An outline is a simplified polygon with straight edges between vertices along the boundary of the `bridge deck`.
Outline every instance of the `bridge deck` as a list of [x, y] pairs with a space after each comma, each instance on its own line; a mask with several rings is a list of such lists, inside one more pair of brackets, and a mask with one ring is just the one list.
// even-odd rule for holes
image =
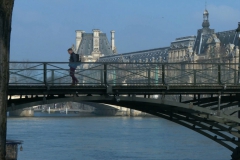
[[161, 93], [168, 94], [199, 94], [197, 93], [206, 94], [218, 94], [219, 92], [223, 94], [235, 94], [240, 93], [240, 86], [238, 85], [231, 85], [227, 86], [221, 85], [169, 85], [147, 86], [149, 85], [143, 86], [108, 86], [109, 87], [103, 86], [55, 86], [57, 85], [51, 86], [44, 86], [46, 85], [39, 86], [15, 85], [17, 86], [11, 85], [8, 88], [8, 94], [11, 95], [31, 95], [54, 94], [73, 94], [77, 93], [82, 94], [107, 94], [105, 93], [114, 94], [163, 94]]

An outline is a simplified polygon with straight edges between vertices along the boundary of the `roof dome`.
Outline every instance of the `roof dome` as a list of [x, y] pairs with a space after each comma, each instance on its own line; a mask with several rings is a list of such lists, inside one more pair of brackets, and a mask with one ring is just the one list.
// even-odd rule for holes
[[205, 9], [204, 13], [202, 14], [208, 15], [209, 14], [207, 10]]
[[210, 25], [209, 21], [205, 21], [207, 20], [203, 21], [202, 26], [204, 28], [208, 28]]

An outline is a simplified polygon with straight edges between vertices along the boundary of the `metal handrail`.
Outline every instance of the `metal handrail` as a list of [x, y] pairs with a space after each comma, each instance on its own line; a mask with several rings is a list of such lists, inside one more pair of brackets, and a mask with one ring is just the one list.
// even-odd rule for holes
[[[236, 74], [240, 75], [238, 68], [239, 64], [237, 63], [160, 63], [152, 62], [148, 63], [118, 62], [79, 62], [80, 67], [76, 69], [75, 75], [81, 80], [80, 84], [103, 84], [107, 83], [111, 85], [121, 84], [123, 85], [135, 83], [150, 85], [152, 84], [157, 85], [162, 85], [166, 83], [171, 84], [190, 84], [194, 85], [199, 84], [218, 84], [225, 83], [231, 85], [239, 84], [239, 78]], [[68, 66], [69, 62], [10, 62], [10, 65], [20, 63], [17, 65], [10, 67], [10, 78], [9, 85], [15, 84], [14, 85], [30, 84], [34, 82], [39, 82], [34, 84], [44, 85], [51, 84], [62, 84], [62, 85], [70, 83], [70, 78], [68, 74], [69, 68]], [[22, 68], [21, 64], [25, 63], [28, 64], [26, 68]], [[195, 80], [190, 81], [190, 77]], [[21, 68], [17, 68], [20, 64]]]

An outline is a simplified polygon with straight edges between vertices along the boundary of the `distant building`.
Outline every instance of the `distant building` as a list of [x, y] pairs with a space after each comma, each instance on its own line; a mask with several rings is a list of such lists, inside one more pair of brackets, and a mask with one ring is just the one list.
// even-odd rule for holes
[[192, 36], [181, 38], [177, 38], [176, 41], [171, 43], [168, 55], [169, 55], [168, 60], [168, 62], [204, 62], [224, 62], [229, 61], [234, 62], [238, 62], [238, 49], [238, 39], [237, 34], [235, 30], [232, 30], [220, 32], [215, 33], [214, 29], [210, 29], [209, 14], [209, 13], [206, 9], [203, 14], [203, 21], [202, 26], [203, 28], [198, 30], [197, 35], [198, 36]]
[[112, 55], [116, 54], [116, 50], [114, 36], [115, 31], [111, 31], [111, 44], [109, 44], [109, 42], [107, 38], [105, 33], [103, 33], [99, 30], [94, 28], [93, 33], [85, 33], [85, 32], [81, 30], [77, 30], [76, 33], [76, 47], [73, 46], [73, 48], [77, 54], [78, 53], [81, 57], [82, 61], [87, 62], [93, 62], [98, 61], [100, 57]]
[[76, 31], [76, 52], [81, 55], [83, 61], [90, 62], [100, 61], [101, 62], [163, 62], [168, 63], [183, 62], [226, 62], [238, 62], [239, 53], [239, 49], [237, 45], [239, 40], [237, 34], [235, 30], [231, 30], [220, 32], [215, 33], [214, 29], [210, 29], [209, 12], [205, 9], [203, 16], [202, 29], [199, 29], [196, 36], [189, 36], [177, 38], [175, 41], [171, 42], [170, 46], [166, 47], [152, 49], [139, 51], [120, 54], [117, 54], [114, 37], [114, 31], [111, 31], [111, 44], [109, 44], [106, 34], [97, 29], [93, 30], [93, 33], [84, 33], [84, 31]]
[[193, 48], [195, 44], [196, 36], [190, 36], [186, 37], [176, 38], [176, 40], [172, 42], [168, 50], [168, 62], [177, 62], [188, 61], [188, 62], [193, 60], [191, 55], [193, 54]]

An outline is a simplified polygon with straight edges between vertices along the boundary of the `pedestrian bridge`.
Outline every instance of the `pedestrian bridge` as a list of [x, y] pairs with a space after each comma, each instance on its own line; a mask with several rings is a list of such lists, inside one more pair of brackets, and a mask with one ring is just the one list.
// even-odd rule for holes
[[[233, 159], [239, 158], [240, 132], [239, 108], [240, 90], [240, 73], [238, 68], [238, 64], [202, 63], [89, 63], [79, 63], [78, 67], [75, 74], [80, 83], [75, 86], [70, 86], [71, 82], [67, 63], [55, 62], [10, 62], [10, 77], [8, 91], [9, 97], [8, 102], [9, 106], [7, 110], [11, 110], [43, 104], [64, 102], [68, 101], [77, 102], [82, 102], [101, 103], [120, 106], [138, 110], [164, 118], [184, 126], [197, 132], [224, 146], [233, 152]], [[153, 95], [158, 95], [157, 99], [150, 98]], [[19, 98], [13, 100], [12, 96], [18, 96]]]

